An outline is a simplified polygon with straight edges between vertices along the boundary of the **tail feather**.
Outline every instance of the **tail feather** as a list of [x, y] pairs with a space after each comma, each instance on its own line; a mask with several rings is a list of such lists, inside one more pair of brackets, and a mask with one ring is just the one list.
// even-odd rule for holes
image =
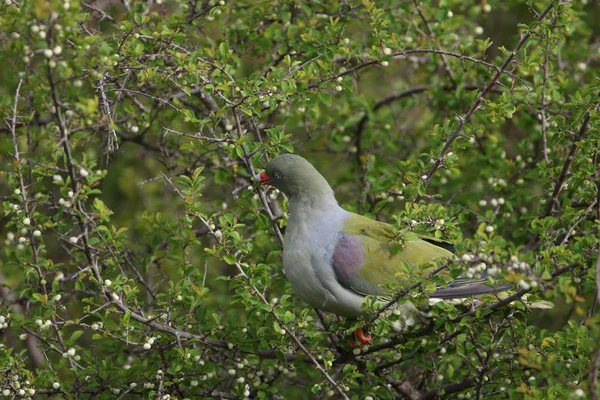
[[511, 289], [512, 285], [506, 283], [502, 283], [495, 286], [490, 286], [476, 281], [466, 282], [468, 280], [460, 280], [462, 281], [458, 284], [453, 283], [447, 287], [439, 289], [433, 293], [430, 297], [433, 298], [446, 299], [457, 298], [472, 297], [487, 294], [499, 293]]

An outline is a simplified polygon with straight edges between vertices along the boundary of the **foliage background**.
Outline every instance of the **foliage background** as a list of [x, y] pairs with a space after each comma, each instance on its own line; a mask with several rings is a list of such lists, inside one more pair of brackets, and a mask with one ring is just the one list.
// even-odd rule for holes
[[[600, 266], [599, 250], [600, 198], [598, 80], [600, 49], [597, 2], [577, 1], [259, 1], [135, 1], [6, 0], [0, 7], [0, 186], [3, 238], [0, 262], [0, 395], [21, 398], [354, 398], [598, 398]], [[295, 297], [281, 269], [281, 248], [287, 217], [283, 195], [255, 185], [251, 178], [275, 154], [292, 151], [304, 155], [325, 174], [343, 207], [456, 242], [459, 258], [448, 267], [452, 276], [471, 273], [484, 262], [516, 287], [505, 299], [487, 298], [479, 308], [439, 303], [431, 309], [431, 320], [397, 333], [402, 317], [389, 312], [366, 318], [375, 337], [371, 346], [354, 350], [345, 343], [358, 323], [315, 312]], [[445, 277], [415, 278], [414, 286], [398, 292], [399, 301], [419, 300]], [[556, 304], [553, 310], [529, 310], [545, 300]]]

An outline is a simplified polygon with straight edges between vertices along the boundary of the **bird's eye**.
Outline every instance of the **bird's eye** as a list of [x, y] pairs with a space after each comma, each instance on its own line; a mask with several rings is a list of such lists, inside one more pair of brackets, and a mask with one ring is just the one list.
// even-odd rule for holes
[[274, 179], [281, 179], [281, 175], [279, 173], [275, 172], [273, 175]]

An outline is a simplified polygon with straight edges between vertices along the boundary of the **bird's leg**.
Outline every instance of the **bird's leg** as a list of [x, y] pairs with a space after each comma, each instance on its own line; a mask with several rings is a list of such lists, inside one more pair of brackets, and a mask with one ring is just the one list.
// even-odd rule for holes
[[[357, 346], [361, 348], [366, 344], [370, 343], [371, 339], [371, 336], [366, 336], [363, 331], [363, 327], [360, 327], [354, 331], [354, 335], [360, 342], [361, 343]], [[352, 347], [355, 343], [351, 343]]]

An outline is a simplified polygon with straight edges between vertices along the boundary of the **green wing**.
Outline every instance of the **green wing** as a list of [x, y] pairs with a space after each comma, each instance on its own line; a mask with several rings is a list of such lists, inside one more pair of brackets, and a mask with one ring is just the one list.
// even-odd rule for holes
[[428, 275], [433, 269], [433, 263], [439, 259], [451, 257], [453, 253], [431, 242], [442, 242], [438, 240], [427, 240], [416, 234], [410, 232], [406, 234], [403, 248], [399, 252], [393, 253], [390, 243], [394, 238], [394, 229], [391, 225], [354, 214], [345, 223], [333, 257], [333, 266], [339, 282], [347, 288], [363, 294], [377, 295], [384, 294], [381, 285], [395, 280], [405, 284], [412, 282], [414, 277]]
[[[335, 248], [332, 263], [338, 282], [347, 288], [363, 295], [382, 295], [386, 293], [381, 286], [389, 282], [398, 281], [404, 286], [410, 285], [416, 278], [428, 275], [435, 269], [440, 260], [452, 257], [453, 253], [447, 249], [452, 248], [450, 243], [411, 232], [404, 233], [405, 239], [403, 248], [399, 252], [393, 253], [390, 243], [394, 238], [394, 229], [391, 225], [354, 214], [346, 220]], [[488, 280], [485, 276], [480, 279], [468, 279], [460, 278], [450, 283], [447, 287], [438, 289], [431, 297], [438, 298], [453, 298], [468, 297], [508, 290], [511, 286], [507, 284], [500, 284], [493, 287], [488, 285]]]

